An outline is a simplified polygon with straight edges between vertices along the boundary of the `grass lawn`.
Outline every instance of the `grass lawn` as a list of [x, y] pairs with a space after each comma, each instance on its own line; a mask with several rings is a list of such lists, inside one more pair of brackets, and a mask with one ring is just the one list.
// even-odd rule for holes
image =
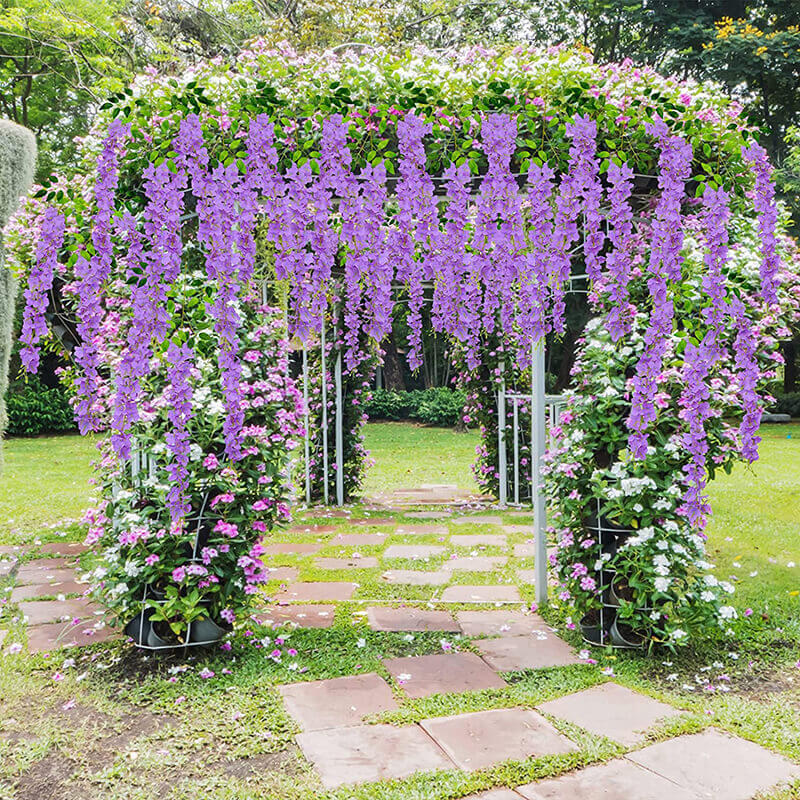
[[[373, 671], [388, 679], [381, 658], [442, 652], [442, 633], [397, 634], [373, 632], [366, 624], [360, 599], [397, 600], [376, 569], [364, 570], [354, 601], [338, 604], [333, 628], [295, 631], [278, 643], [274, 632], [256, 624], [234, 640], [233, 652], [151, 657], [118, 642], [49, 656], [0, 655], [0, 800], [151, 800], [454, 800], [494, 786], [516, 785], [619, 755], [623, 750], [608, 739], [559, 723], [578, 748], [567, 756], [532, 758], [470, 773], [453, 770], [326, 792], [294, 744], [295, 724], [285, 712], [276, 685]], [[761, 462], [719, 478], [710, 490], [715, 516], [709, 527], [709, 548], [719, 576], [736, 581], [734, 602], [741, 614], [731, 637], [722, 637], [692, 651], [652, 656], [597, 648], [592, 654], [598, 663], [504, 674], [508, 688], [411, 700], [393, 685], [401, 709], [383, 715], [379, 720], [402, 725], [429, 717], [511, 706], [528, 706], [612, 679], [683, 709], [684, 715], [652, 731], [650, 742], [713, 725], [800, 761], [800, 425], [764, 427]], [[0, 479], [0, 544], [56, 539], [62, 526], [70, 538], [80, 538], [79, 526], [56, 523], [79, 516], [87, 501], [92, 444], [75, 437], [8, 441], [5, 473]], [[367, 494], [426, 483], [449, 483], [473, 489], [469, 468], [478, 436], [400, 424], [375, 424], [367, 428], [367, 443], [377, 463], [366, 480]], [[23, 641], [25, 632], [15, 607], [0, 600], [0, 635], [8, 629], [8, 641]], [[567, 626], [566, 610], [553, 604], [542, 613], [568, 641], [580, 647], [579, 637]], [[299, 569], [302, 581], [322, 577], [310, 556], [287, 556], [281, 563]], [[433, 599], [429, 589], [413, 586], [407, 600], [425, 606]], [[447, 635], [448, 645], [464, 651], [475, 648], [471, 638]], [[328, 532], [321, 555], [345, 555]], [[769, 800], [797, 800], [799, 783]], [[211, 668], [215, 677], [203, 681], [199, 668]], [[509, 535], [509, 544], [524, 540], [526, 533]], [[331, 519], [324, 521], [345, 529], [347, 520]], [[269, 656], [277, 645], [285, 651], [281, 659]], [[519, 525], [520, 520], [505, 513], [504, 521]], [[413, 541], [436, 543], [434, 534]], [[331, 572], [327, 580], [352, 580]], [[457, 533], [477, 532], [463, 525]]]

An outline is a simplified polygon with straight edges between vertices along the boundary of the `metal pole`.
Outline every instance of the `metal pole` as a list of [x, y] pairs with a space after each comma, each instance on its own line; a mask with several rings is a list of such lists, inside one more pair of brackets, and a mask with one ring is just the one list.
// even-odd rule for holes
[[519, 424], [518, 420], [519, 398], [515, 396], [513, 400], [513, 432], [514, 440], [513, 447], [514, 469], [514, 504], [519, 506]]
[[336, 410], [335, 427], [336, 469], [336, 482], [337, 506], [344, 506], [343, 472], [344, 471], [343, 456], [343, 409], [342, 386], [342, 355], [341, 350], [338, 351], [335, 367]]
[[506, 440], [505, 432], [506, 422], [505, 387], [505, 365], [504, 361], [499, 361], [499, 368], [501, 375], [501, 381], [497, 395], [498, 435], [499, 483], [499, 505], [504, 507], [507, 503], [507, 463]]
[[328, 454], [328, 429], [327, 384], [326, 349], [325, 326], [325, 321], [323, 316], [321, 332], [321, 358], [322, 380], [322, 428], [323, 450], [323, 488], [324, 504], [328, 506], [329, 502], [328, 471], [329, 473]]
[[532, 341], [531, 394], [532, 398], [531, 431], [532, 446], [531, 451], [531, 462], [533, 486], [534, 531], [535, 553], [535, 596], [537, 604], [546, 604], [548, 595], [547, 574], [548, 570], [547, 559], [547, 532], [546, 509], [541, 470], [545, 447], [545, 344], [543, 336], [539, 341]]
[[308, 379], [308, 357], [307, 346], [304, 342], [302, 354], [303, 384], [305, 433], [304, 452], [305, 474], [305, 492], [307, 505], [311, 504], [310, 452], [310, 425]]

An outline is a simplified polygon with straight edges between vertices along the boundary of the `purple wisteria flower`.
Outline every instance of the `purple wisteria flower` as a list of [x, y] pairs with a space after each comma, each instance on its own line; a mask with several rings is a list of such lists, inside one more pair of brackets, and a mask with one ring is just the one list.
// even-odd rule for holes
[[166, 434], [166, 443], [172, 458], [167, 468], [172, 483], [166, 498], [166, 502], [173, 524], [179, 523], [189, 511], [187, 480], [189, 476], [190, 439], [188, 424], [194, 413], [192, 405], [192, 389], [190, 380], [193, 357], [193, 351], [187, 344], [179, 345], [171, 341], [166, 354], [168, 385], [165, 395], [169, 410], [167, 414], [173, 429]]

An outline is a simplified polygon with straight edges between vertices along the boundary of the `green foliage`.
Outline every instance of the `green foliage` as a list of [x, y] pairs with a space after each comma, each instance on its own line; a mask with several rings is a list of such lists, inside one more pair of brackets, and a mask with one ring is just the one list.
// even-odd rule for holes
[[380, 389], [373, 391], [371, 398], [364, 408], [365, 413], [373, 420], [415, 420], [425, 424], [443, 427], [451, 427], [461, 424], [467, 394], [461, 390], [454, 390], [447, 387], [436, 387], [423, 390], [399, 391]]
[[7, 434], [11, 436], [36, 436], [41, 434], [70, 432], [76, 429], [73, 411], [66, 390], [61, 386], [52, 388], [45, 386], [35, 377], [31, 377], [24, 383], [17, 383], [7, 395], [7, 409], [8, 417]]
[[800, 392], [781, 394], [777, 395], [775, 403], [771, 406], [770, 411], [773, 413], [787, 414], [794, 418], [800, 417]]

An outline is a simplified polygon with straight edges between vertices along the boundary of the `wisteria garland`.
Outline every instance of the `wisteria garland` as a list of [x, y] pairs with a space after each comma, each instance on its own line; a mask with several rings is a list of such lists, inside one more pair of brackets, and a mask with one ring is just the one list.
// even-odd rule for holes
[[190, 439], [187, 425], [194, 414], [192, 403], [192, 390], [190, 380], [193, 355], [192, 349], [186, 344], [181, 345], [171, 342], [166, 353], [168, 385], [165, 395], [169, 410], [168, 415], [172, 428], [166, 435], [166, 443], [171, 455], [171, 460], [167, 467], [172, 482], [167, 495], [166, 502], [174, 528], [179, 528], [183, 519], [190, 510], [190, 505], [187, 500], [187, 482], [189, 477]]
[[29, 275], [25, 296], [26, 302], [20, 339], [23, 345], [20, 351], [20, 358], [23, 366], [30, 374], [38, 371], [40, 356], [38, 343], [48, 330], [45, 317], [48, 301], [47, 295], [52, 288], [55, 274], [58, 266], [58, 254], [64, 242], [65, 230], [65, 218], [55, 207], [48, 207], [43, 216], [36, 251], [34, 263]]

